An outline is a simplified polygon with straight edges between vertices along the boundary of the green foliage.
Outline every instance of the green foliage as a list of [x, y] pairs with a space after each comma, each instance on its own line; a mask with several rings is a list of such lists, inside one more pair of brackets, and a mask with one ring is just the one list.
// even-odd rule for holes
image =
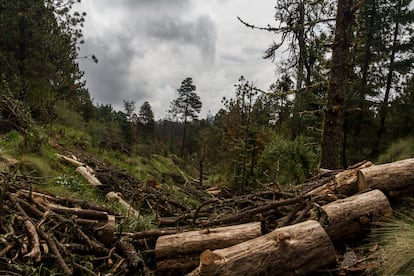
[[15, 130], [13, 130], [0, 137], [0, 146], [6, 150], [11, 151], [9, 150], [14, 150], [18, 148], [22, 145], [24, 141], [24, 137], [22, 134]]
[[380, 247], [379, 251], [374, 255], [380, 263], [376, 272], [376, 274], [385, 276], [392, 275], [412, 275], [414, 268], [414, 254], [412, 249], [414, 248], [414, 212], [412, 212], [408, 215], [398, 215], [397, 218], [378, 224], [379, 227], [374, 229], [371, 238], [374, 243], [378, 243]]
[[94, 141], [90, 135], [86, 131], [81, 128], [66, 126], [55, 124], [52, 128], [52, 133], [54, 134], [54, 138], [59, 145], [69, 147], [74, 146], [85, 150], [90, 149]]
[[54, 171], [51, 167], [49, 161], [43, 157], [37, 154], [36, 155], [32, 154], [28, 155], [23, 155], [15, 166], [16, 168], [21, 174], [26, 175], [40, 177], [50, 177], [54, 175]]
[[70, 106], [68, 102], [64, 101], [58, 101], [56, 104], [56, 118], [54, 122], [61, 125], [66, 126], [80, 130], [84, 130], [85, 128], [86, 123], [84, 119], [80, 113], [76, 111]]
[[275, 134], [269, 144], [265, 147], [257, 165], [256, 174], [262, 182], [275, 182], [284, 185], [301, 183], [317, 169], [318, 159], [318, 155], [308, 147], [305, 144], [303, 139], [298, 138], [294, 142]]
[[378, 163], [387, 163], [405, 159], [412, 158], [414, 157], [414, 137], [408, 137], [406, 138], [397, 140], [388, 147], [388, 149], [378, 157]]
[[196, 86], [193, 83], [193, 79], [189, 77], [183, 80], [179, 89], [177, 89], [178, 95], [176, 99], [171, 102], [171, 107], [170, 112], [174, 118], [177, 118], [185, 122], [192, 119], [197, 119], [201, 109], [202, 105], [200, 98], [194, 91], [196, 90]]

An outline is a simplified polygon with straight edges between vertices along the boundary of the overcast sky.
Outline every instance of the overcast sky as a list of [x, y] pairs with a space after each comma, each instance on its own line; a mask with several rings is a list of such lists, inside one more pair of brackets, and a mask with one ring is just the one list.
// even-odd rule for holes
[[123, 100], [135, 101], [137, 110], [145, 100], [152, 106], [156, 119], [164, 118], [170, 102], [177, 96], [176, 91], [185, 77], [192, 77], [203, 104], [201, 115], [203, 119], [210, 110], [214, 114], [222, 107], [221, 100], [223, 96], [234, 97], [234, 85], [242, 74], [247, 80], [255, 82], [259, 88], [266, 89], [276, 78], [276, 66], [269, 60], [262, 59], [264, 51], [276, 38], [274, 34], [263, 31], [252, 30], [244, 26], [237, 20], [237, 16], [257, 25], [275, 24], [273, 17], [274, 13], [274, 0], [116, 0], [83, 0], [79, 10], [87, 12], [86, 23], [84, 30], [85, 43], [81, 48], [81, 55], [96, 54], [99, 64], [86, 60], [81, 60], [81, 67], [85, 72], [86, 82], [95, 104], [110, 104], [117, 110], [123, 110]]

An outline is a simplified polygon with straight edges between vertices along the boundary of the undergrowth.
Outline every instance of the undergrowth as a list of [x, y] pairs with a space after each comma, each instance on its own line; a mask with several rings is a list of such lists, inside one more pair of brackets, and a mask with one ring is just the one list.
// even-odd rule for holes
[[395, 218], [385, 222], [379, 223], [378, 228], [374, 229], [371, 235], [372, 240], [380, 245], [380, 249], [374, 254], [374, 258], [376, 258], [380, 264], [374, 274], [385, 276], [392, 275], [413, 275], [414, 269], [414, 211], [411, 211], [408, 215], [399, 213]]

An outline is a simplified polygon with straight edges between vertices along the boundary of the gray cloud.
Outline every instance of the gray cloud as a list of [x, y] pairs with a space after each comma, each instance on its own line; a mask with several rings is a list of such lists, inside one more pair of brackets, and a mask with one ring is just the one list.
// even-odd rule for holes
[[[123, 109], [123, 99], [136, 101], [137, 109], [145, 101], [149, 101], [157, 118], [163, 117], [182, 80], [187, 77], [193, 77], [195, 85], [203, 103], [202, 117], [210, 110], [214, 112], [221, 108], [221, 96], [231, 97], [234, 92], [233, 85], [242, 74], [248, 79], [259, 80], [273, 79], [273, 75], [266, 77], [273, 67], [268, 61], [263, 61], [255, 52], [262, 47], [266, 47], [271, 39], [263, 43], [257, 37], [265, 38], [259, 31], [254, 37], [246, 31], [235, 18], [239, 13], [236, 8], [251, 5], [249, 0], [208, 1], [184, 0], [125, 0], [121, 1], [101, 0], [84, 0], [80, 9], [87, 11], [85, 35], [85, 43], [81, 48], [81, 55], [96, 54], [99, 60], [98, 65], [86, 60], [81, 60], [81, 67], [85, 72], [85, 79], [95, 103], [112, 104], [115, 109]], [[265, 0], [271, 4], [273, 0]]]
[[166, 15], [162, 18], [152, 18], [147, 25], [146, 34], [149, 37], [154, 37], [161, 41], [173, 41], [179, 44], [188, 44], [197, 46], [204, 57], [208, 59], [214, 59], [216, 51], [217, 30], [215, 25], [211, 18], [205, 15], [198, 17], [195, 21], [186, 22], [179, 18], [170, 15]]

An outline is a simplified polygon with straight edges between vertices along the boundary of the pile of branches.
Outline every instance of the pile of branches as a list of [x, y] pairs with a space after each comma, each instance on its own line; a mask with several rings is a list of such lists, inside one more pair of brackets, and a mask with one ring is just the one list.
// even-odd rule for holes
[[135, 249], [127, 236], [119, 235], [115, 236], [114, 221], [117, 217], [111, 210], [87, 201], [55, 197], [22, 188], [25, 183], [16, 180], [13, 176], [2, 172], [1, 177], [0, 217], [0, 274], [13, 274], [26, 275], [39, 274], [43, 272], [61, 272], [66, 275], [79, 274], [97, 275], [101, 273], [140, 275], [144, 273], [145, 267], [142, 257]]

